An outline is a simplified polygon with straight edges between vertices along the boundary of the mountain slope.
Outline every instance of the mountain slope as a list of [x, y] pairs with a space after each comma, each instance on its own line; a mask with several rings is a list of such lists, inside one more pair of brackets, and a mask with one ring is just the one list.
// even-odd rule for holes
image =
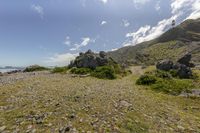
[[153, 64], [160, 60], [167, 58], [174, 60], [176, 60], [183, 55], [188, 52], [192, 54], [193, 56], [192, 60], [196, 63], [200, 63], [200, 19], [195, 19], [197, 20], [187, 20], [176, 27], [169, 30], [159, 37], [153, 40], [146, 42], [141, 43], [135, 46], [132, 46], [124, 47], [115, 51], [109, 52], [108, 51], [108, 55], [118, 62], [122, 64], [122, 63], [129, 64], [148, 64], [146, 65]]

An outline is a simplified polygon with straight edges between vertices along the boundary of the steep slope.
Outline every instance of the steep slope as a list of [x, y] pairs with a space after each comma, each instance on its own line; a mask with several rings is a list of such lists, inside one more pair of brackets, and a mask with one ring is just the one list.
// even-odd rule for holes
[[200, 62], [200, 19], [196, 19], [198, 20], [187, 20], [176, 27], [169, 30], [165, 33], [159, 37], [153, 40], [139, 44], [135, 46], [130, 46], [121, 48], [116, 51], [110, 52], [108, 52], [108, 55], [118, 62], [120, 63], [131, 64], [153, 64], [159, 60], [161, 60], [167, 58], [174, 60], [176, 60], [181, 56], [188, 52], [192, 53], [193, 57], [192, 62], [193, 60], [196, 64]]

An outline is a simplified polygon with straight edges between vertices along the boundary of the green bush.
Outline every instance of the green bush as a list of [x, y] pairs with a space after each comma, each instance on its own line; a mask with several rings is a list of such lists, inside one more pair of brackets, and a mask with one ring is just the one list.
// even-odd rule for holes
[[49, 68], [44, 67], [36, 65], [32, 66], [30, 66], [26, 68], [25, 68], [24, 72], [29, 72], [42, 71], [49, 70]]
[[142, 75], [136, 82], [137, 85], [148, 85], [155, 84], [157, 80], [155, 76], [149, 75]]
[[52, 73], [66, 73], [67, 72], [69, 68], [67, 67], [55, 67], [52, 71]]
[[165, 79], [171, 79], [172, 77], [172, 76], [169, 72], [158, 70], [156, 70], [155, 75], [157, 77]]
[[194, 87], [191, 80], [174, 79], [169, 80], [163, 79], [161, 79], [157, 81], [156, 84], [151, 85], [151, 88], [154, 90], [170, 94], [175, 95], [179, 95], [181, 92], [186, 91], [186, 92], [193, 88]]
[[88, 68], [75, 68], [75, 67], [71, 69], [70, 72], [74, 74], [78, 74], [82, 75], [89, 74], [93, 71], [92, 70]]
[[101, 66], [103, 67], [98, 67], [92, 72], [92, 76], [102, 79], [115, 79], [116, 77], [115, 71], [113, 67], [109, 66]]
[[169, 72], [172, 76], [173, 77], [178, 77], [178, 71], [176, 70], [170, 70]]

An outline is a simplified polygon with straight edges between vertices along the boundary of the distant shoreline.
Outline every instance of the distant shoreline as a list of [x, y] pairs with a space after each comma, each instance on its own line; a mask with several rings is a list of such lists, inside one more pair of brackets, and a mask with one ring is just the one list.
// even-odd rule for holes
[[16, 69], [12, 68], [14, 69], [1, 68], [0, 67], [0, 72], [3, 73], [9, 72], [17, 70], [24, 70], [22, 69]]

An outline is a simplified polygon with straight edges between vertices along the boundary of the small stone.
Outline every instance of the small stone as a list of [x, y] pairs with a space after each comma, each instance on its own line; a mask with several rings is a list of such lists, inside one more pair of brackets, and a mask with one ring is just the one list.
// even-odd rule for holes
[[68, 126], [64, 127], [63, 127], [59, 129], [59, 133], [65, 133], [70, 131], [70, 127]]
[[2, 126], [1, 128], [0, 126], [0, 132], [4, 131], [6, 128], [6, 126]]
[[71, 114], [69, 117], [70, 119], [74, 119], [75, 118], [75, 114]]
[[184, 129], [185, 131], [185, 128], [179, 125], [178, 124], [177, 128], [183, 131]]

